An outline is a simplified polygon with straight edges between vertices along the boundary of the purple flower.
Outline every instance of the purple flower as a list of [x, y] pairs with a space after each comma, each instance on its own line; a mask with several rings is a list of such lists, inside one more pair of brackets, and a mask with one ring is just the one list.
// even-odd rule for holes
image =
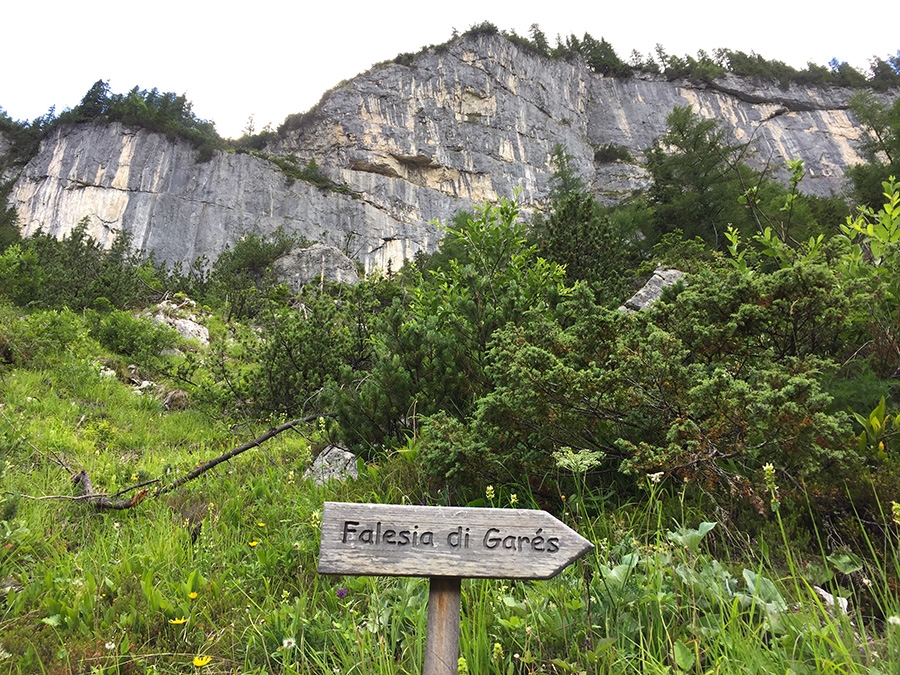
[[341, 588], [336, 589], [336, 594], [339, 599], [341, 599], [345, 598], [348, 594], [348, 589], [345, 587], [339, 587]]

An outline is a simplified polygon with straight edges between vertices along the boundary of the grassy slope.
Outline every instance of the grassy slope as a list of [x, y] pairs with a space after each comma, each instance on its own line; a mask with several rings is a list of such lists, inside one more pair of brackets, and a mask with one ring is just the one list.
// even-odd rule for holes
[[[289, 431], [169, 494], [149, 498], [131, 510], [102, 512], [74, 500], [70, 472], [88, 470], [97, 490], [111, 494], [149, 480], [169, 481], [265, 429], [235, 430], [195, 408], [167, 412], [152, 387], [140, 395], [126, 379], [122, 361], [89, 338], [78, 315], [43, 312], [29, 334], [16, 312], [3, 312], [2, 334], [32, 337], [0, 375], [0, 440], [3, 450], [0, 508], [0, 672], [206, 672], [365, 673], [418, 673], [422, 660], [427, 584], [421, 579], [325, 578], [315, 573], [320, 511], [323, 500], [418, 502], [424, 493], [414, 466], [414, 448], [367, 467], [359, 481], [319, 488], [301, 478], [313, 451], [328, 441], [316, 424], [302, 434]], [[678, 486], [649, 484], [645, 503], [609, 506], [589, 514], [576, 478], [561, 516], [596, 543], [596, 553], [549, 582], [466, 581], [463, 588], [462, 673], [682, 672], [753, 673], [788, 672], [897, 672], [900, 628], [871, 616], [897, 614], [897, 600], [885, 570], [862, 569], [872, 579], [873, 594], [851, 598], [851, 617], [835, 616], [801, 578], [800, 564], [789, 558], [775, 570], [765, 557], [737, 559], [724, 544], [737, 538], [662, 522], [661, 502], [678, 497]], [[499, 507], [530, 506], [528, 498], [499, 488], [490, 503]], [[685, 514], [686, 524], [697, 528], [702, 514]], [[104, 377], [101, 369], [112, 364], [120, 377]], [[833, 591], [844, 577], [832, 574]]]

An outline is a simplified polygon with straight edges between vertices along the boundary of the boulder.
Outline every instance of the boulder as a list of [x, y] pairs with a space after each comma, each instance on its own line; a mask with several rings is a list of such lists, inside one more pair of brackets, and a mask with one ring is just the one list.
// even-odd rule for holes
[[179, 303], [164, 301], [157, 306], [157, 310], [153, 317], [154, 321], [168, 326], [174, 329], [183, 337], [196, 340], [206, 347], [209, 343], [209, 330], [197, 321], [197, 317], [191, 312], [196, 306], [194, 301], [187, 299]]
[[660, 297], [665, 287], [672, 285], [684, 277], [684, 273], [676, 269], [659, 267], [641, 289], [619, 307], [620, 311], [628, 312], [639, 311], [648, 307]]
[[357, 458], [354, 454], [339, 446], [329, 445], [319, 454], [304, 474], [304, 478], [311, 479], [318, 485], [322, 485], [332, 480], [345, 481], [349, 478], [356, 479], [358, 475], [357, 466]]

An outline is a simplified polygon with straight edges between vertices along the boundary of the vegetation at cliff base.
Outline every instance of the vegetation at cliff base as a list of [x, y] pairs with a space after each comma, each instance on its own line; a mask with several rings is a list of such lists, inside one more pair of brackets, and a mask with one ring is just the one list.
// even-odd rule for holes
[[[525, 218], [515, 197], [482, 204], [447, 221], [437, 252], [417, 255], [399, 270], [373, 271], [352, 287], [319, 280], [294, 291], [275, 272], [277, 259], [308, 242], [280, 229], [270, 236], [248, 234], [213, 260], [166, 266], [120, 232], [107, 249], [91, 238], [86, 219], [58, 239], [41, 232], [22, 239], [9, 212], [0, 214], [0, 665], [1, 673], [419, 673], [423, 662], [428, 590], [425, 579], [320, 576], [317, 563], [324, 501], [546, 510], [595, 544], [591, 553], [548, 581], [463, 580], [459, 672], [492, 675], [587, 673], [850, 673], [888, 675], [900, 667], [900, 186], [897, 179], [898, 108], [864, 93], [852, 105], [867, 134], [865, 164], [850, 171], [857, 206], [803, 194], [804, 162], [788, 161], [785, 184], [751, 164], [754, 145], [733, 140], [718, 123], [678, 106], [646, 154], [650, 188], [614, 208], [600, 206], [562, 145], [551, 151], [552, 180], [544, 211]], [[100, 80], [75, 109], [26, 125], [0, 115], [0, 127], [24, 154], [54, 124], [118, 121], [193, 140], [200, 153], [225, 147], [182, 97], [137, 89], [117, 96]], [[792, 82], [793, 75], [751, 55], [676, 60], [660, 50], [640, 67], [679, 77], [718, 77], [729, 68]], [[548, 58], [582, 58], [598, 73], [622, 78], [628, 71], [603, 38], [559, 39], [555, 49], [535, 25], [527, 38], [505, 36]], [[306, 472], [332, 444], [353, 451], [356, 477], [317, 484]], [[623, 305], [649, 278], [674, 266], [684, 275], [638, 312]], [[338, 191], [314, 161], [279, 160], [284, 175]], [[263, 157], [273, 131], [251, 132], [234, 149]], [[618, 147], [598, 146], [596, 162], [630, 161]], [[872, 70], [888, 87], [897, 64], [889, 59]], [[859, 80], [839, 64], [821, 76]], [[468, 37], [498, 34], [492, 24], [479, 24]]]
[[[0, 667], [14, 673], [53, 672], [420, 672], [428, 594], [423, 580], [319, 576], [315, 566], [324, 500], [546, 509], [596, 544], [594, 552], [550, 581], [466, 580], [463, 585], [460, 673], [798, 672], [890, 673], [899, 662], [900, 416], [897, 403], [900, 187], [885, 181], [880, 208], [862, 210], [832, 225], [806, 220], [800, 237], [802, 163], [793, 163], [791, 185], [767, 186], [735, 161], [708, 190], [733, 197], [750, 219], [732, 226], [697, 223], [693, 237], [672, 230], [651, 241], [616, 214], [595, 204], [560, 147], [555, 154], [554, 190], [543, 218], [525, 223], [514, 199], [485, 205], [450, 222], [438, 253], [416, 258], [395, 274], [372, 274], [354, 287], [317, 283], [292, 294], [271, 272], [274, 259], [299, 243], [285, 234], [245, 238], [213, 263], [173, 269], [131, 250], [125, 237], [103, 251], [79, 227], [60, 241], [41, 234], [10, 245], [0, 254], [0, 476]], [[626, 312], [617, 308], [655, 265], [675, 257], [689, 273], [644, 311]], [[315, 455], [337, 441], [357, 452], [358, 479], [317, 486], [303, 475]], [[678, 143], [660, 144], [658, 182], [684, 180]], [[670, 126], [721, 143], [715, 132], [676, 110]], [[178, 322], [205, 325], [209, 344], [173, 331]], [[640, 208], [653, 210], [670, 203], [653, 198]]]

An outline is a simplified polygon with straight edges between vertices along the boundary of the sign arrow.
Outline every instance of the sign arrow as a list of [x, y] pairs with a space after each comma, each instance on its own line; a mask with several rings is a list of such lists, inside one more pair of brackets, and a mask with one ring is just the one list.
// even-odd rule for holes
[[542, 510], [409, 506], [356, 503], [325, 502], [323, 511], [318, 572], [325, 574], [395, 576], [542, 579], [550, 578], [594, 548], [590, 542], [550, 514]]

